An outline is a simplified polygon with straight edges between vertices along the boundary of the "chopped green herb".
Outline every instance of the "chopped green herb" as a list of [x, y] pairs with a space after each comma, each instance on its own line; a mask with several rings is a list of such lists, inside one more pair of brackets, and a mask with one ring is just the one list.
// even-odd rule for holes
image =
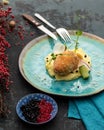
[[57, 56], [53, 53], [50, 55], [52, 56], [52, 60], [55, 60]]

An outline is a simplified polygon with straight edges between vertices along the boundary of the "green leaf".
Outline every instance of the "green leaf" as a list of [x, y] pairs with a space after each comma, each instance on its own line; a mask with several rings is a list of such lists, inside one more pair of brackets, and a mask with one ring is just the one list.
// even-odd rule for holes
[[81, 30], [77, 30], [76, 33], [77, 36], [81, 36], [82, 35], [82, 31]]

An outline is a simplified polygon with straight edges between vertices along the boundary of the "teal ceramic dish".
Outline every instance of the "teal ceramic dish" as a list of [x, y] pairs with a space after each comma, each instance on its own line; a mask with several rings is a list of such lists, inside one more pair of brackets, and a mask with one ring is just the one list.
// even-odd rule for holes
[[[22, 75], [32, 86], [38, 89], [47, 93], [54, 94], [54, 95], [67, 96], [76, 97], [87, 96], [95, 94], [103, 90], [104, 90], [104, 45], [104, 39], [101, 38], [95, 35], [83, 32], [83, 35], [80, 37], [79, 42], [80, 43], [79, 47], [83, 48], [86, 53], [91, 57], [92, 65], [90, 76], [90, 78], [86, 80], [79, 78], [75, 80], [69, 81], [56, 81], [54, 78], [50, 77], [46, 70], [45, 65], [44, 58], [50, 53], [52, 53], [53, 47], [56, 41], [53, 40], [45, 35], [35, 39], [28, 43], [24, 48], [21, 53], [19, 57], [19, 68]], [[76, 39], [76, 37], [74, 31], [69, 31], [70, 34], [72, 39]], [[67, 46], [70, 46], [69, 42], [68, 44], [67, 42]]]

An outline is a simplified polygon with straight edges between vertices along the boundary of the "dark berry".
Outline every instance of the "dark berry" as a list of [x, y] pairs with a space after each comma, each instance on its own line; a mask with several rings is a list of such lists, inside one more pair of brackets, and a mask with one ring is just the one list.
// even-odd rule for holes
[[33, 100], [31, 100], [26, 104], [22, 106], [21, 105], [21, 110], [24, 116], [27, 121], [34, 122], [34, 123], [37, 122], [39, 122], [37, 123], [48, 121], [46, 120], [50, 119], [51, 115], [50, 114], [53, 108], [52, 109], [52, 104], [51, 104], [45, 100], [43, 100], [43, 99], [39, 101], [40, 100], [31, 99]]

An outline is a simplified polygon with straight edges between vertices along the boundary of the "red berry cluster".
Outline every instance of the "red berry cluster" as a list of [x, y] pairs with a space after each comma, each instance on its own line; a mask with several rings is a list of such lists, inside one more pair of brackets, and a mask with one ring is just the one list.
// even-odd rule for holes
[[10, 76], [8, 61], [8, 57], [6, 53], [7, 48], [11, 47], [10, 46], [10, 45], [6, 39], [5, 38], [7, 30], [7, 26], [6, 22], [7, 24], [7, 19], [8, 17], [11, 13], [11, 9], [9, 6], [7, 9], [3, 9], [2, 5], [1, 7], [0, 5], [0, 117], [4, 117], [5, 116], [7, 112], [6, 107], [4, 104], [5, 104], [4, 101], [4, 97], [3, 97], [5, 90], [8, 90], [9, 88], [9, 86], [11, 82], [9, 78]]
[[9, 77], [10, 75], [8, 65], [8, 58], [6, 54], [5, 55], [6, 48], [10, 47], [10, 45], [6, 40], [4, 37], [5, 36], [0, 35], [0, 87], [3, 87], [0, 89], [5, 89], [6, 88], [7, 90], [10, 83]]
[[4, 88], [8, 89], [10, 87], [8, 87], [10, 83], [9, 78], [10, 75], [8, 65], [8, 57], [6, 53], [6, 49], [10, 47], [10, 45], [6, 39], [5, 40], [6, 31], [6, 27], [5, 27], [7, 22], [7, 18], [10, 14], [11, 12], [11, 8], [9, 7], [6, 9], [0, 8], [0, 90], [2, 89], [6, 89]]
[[19, 22], [16, 20], [15, 21], [15, 17], [12, 13], [12, 8], [11, 7], [7, 7], [7, 9], [5, 9], [2, 7], [0, 7], [0, 34], [6, 36], [7, 33], [10, 32], [8, 33], [14, 32], [16, 36], [17, 36], [21, 39], [19, 40], [24, 40], [24, 36], [25, 32], [24, 28], [20, 25], [16, 24]]
[[[10, 46], [10, 45], [6, 39], [6, 36], [10, 34], [11, 33], [15, 35], [15, 36], [20, 38], [20, 40], [24, 40], [24, 36], [26, 33], [24, 29], [21, 25], [18, 25], [18, 21], [14, 19], [16, 18], [15, 17], [12, 13], [12, 8], [7, 5], [4, 5], [3, 2], [0, 2], [0, 118], [1, 116], [1, 114], [4, 113], [4, 108], [5, 108], [3, 104], [4, 102], [4, 97], [3, 97], [5, 90], [8, 90], [9, 88], [10, 82], [11, 84], [10, 77], [9, 67], [8, 60], [8, 56], [6, 52], [7, 48], [11, 47]], [[14, 44], [17, 45], [17, 43]], [[3, 103], [1, 103], [2, 100]]]
[[[17, 31], [16, 33], [15, 26], [16, 25], [12, 26], [10, 25], [11, 21], [15, 23], [16, 22], [12, 20], [15, 18], [13, 14], [12, 13], [12, 8], [7, 6], [7, 7], [4, 8], [4, 6], [1, 2], [0, 5], [0, 87], [2, 87], [3, 89], [3, 87], [7, 89], [9, 88], [10, 81], [9, 80], [10, 73], [9, 72], [8, 61], [8, 57], [6, 53], [6, 49], [10, 47], [10, 45], [6, 39], [7, 34], [14, 31], [16, 34], [16, 36], [17, 34], [22, 41], [24, 38], [24, 30], [22, 26], [18, 25], [16, 29], [17, 29]], [[1, 91], [1, 88], [0, 89]]]
[[53, 109], [52, 104], [46, 101], [45, 99], [39, 100], [38, 100], [33, 99], [31, 100], [27, 103], [28, 104], [22, 105], [20, 109], [21, 109], [22, 113], [27, 121], [35, 123], [41, 123], [47, 121], [51, 118], [51, 113]]
[[24, 35], [25, 31], [23, 27], [20, 25], [18, 25], [18, 35], [22, 41], [23, 39], [24, 41]]
[[12, 14], [12, 8], [10, 7], [9, 6], [7, 10], [1, 9], [0, 10], [0, 18], [7, 17], [11, 12]]
[[12, 14], [12, 9], [13, 8], [9, 7], [6, 9], [0, 8], [0, 34], [6, 36], [7, 32], [10, 30], [9, 26], [9, 22], [8, 18], [10, 18], [11, 17], [12, 19], [11, 12]]
[[39, 109], [39, 114], [37, 118], [37, 122], [39, 123], [44, 122], [50, 119], [51, 115], [50, 115], [53, 109], [52, 104], [43, 99], [43, 100], [40, 101], [39, 105], [40, 111]]
[[9, 78], [10, 76], [8, 64], [8, 57], [5, 52], [6, 50], [6, 48], [10, 47], [10, 45], [6, 40], [3, 35], [0, 34], [0, 117], [2, 117], [6, 116], [7, 112], [6, 113], [7, 109], [6, 106], [4, 104], [4, 99], [3, 94], [4, 96], [4, 90], [8, 90], [9, 88], [9, 86], [11, 82]]

